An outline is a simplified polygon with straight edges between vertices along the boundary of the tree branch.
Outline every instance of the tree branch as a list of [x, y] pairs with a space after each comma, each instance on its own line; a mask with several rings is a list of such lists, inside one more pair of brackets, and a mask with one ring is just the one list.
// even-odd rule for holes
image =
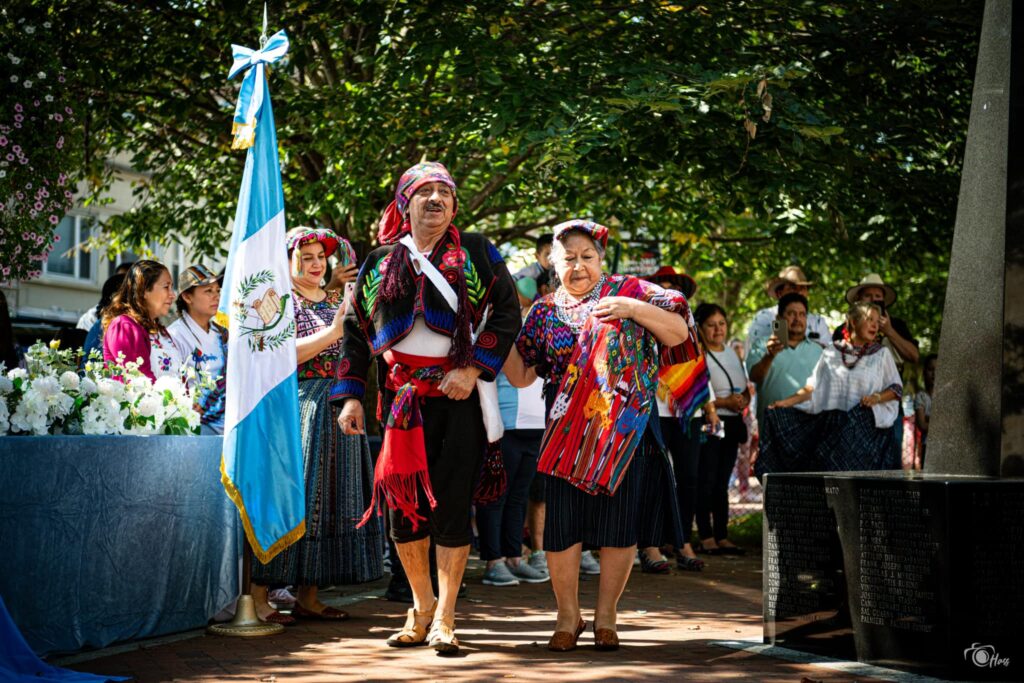
[[484, 202], [488, 198], [503, 185], [506, 179], [528, 158], [532, 155], [534, 148], [532, 144], [522, 153], [511, 159], [508, 164], [505, 172], [493, 176], [467, 203], [467, 210], [474, 213]]

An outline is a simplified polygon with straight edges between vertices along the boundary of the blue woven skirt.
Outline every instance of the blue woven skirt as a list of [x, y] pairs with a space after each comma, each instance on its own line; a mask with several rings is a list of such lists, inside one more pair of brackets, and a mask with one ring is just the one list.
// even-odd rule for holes
[[779, 408], [766, 411], [762, 427], [758, 459], [755, 464], [755, 472], [758, 477], [770, 472], [814, 472], [900, 469], [900, 451], [894, 428], [876, 428], [872, 409], [858, 405], [848, 411], [833, 410], [811, 415], [794, 408]]
[[383, 538], [381, 520], [375, 515], [360, 529], [354, 528], [371, 500], [373, 466], [366, 435], [344, 435], [336, 423], [340, 409], [331, 405], [327, 397], [334, 380], [326, 379], [299, 380], [300, 428], [304, 459], [306, 502], [306, 535], [278, 555], [267, 566], [253, 560], [252, 580], [260, 584], [314, 585], [324, 587], [330, 585], [359, 583], [376, 580], [383, 575]]

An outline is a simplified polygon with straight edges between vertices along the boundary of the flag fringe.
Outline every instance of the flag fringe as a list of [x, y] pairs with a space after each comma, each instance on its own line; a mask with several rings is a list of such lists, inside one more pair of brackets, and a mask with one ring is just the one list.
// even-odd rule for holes
[[250, 520], [241, 494], [227, 473], [224, 458], [222, 454], [220, 470], [221, 474], [221, 480], [227, 494], [238, 510], [247, 539], [256, 558], [263, 564], [267, 564], [281, 552], [304, 536], [306, 531], [306, 525], [304, 519], [295, 527], [277, 540], [268, 548], [264, 549], [256, 538], [253, 526]]
[[232, 127], [233, 142], [230, 149], [237, 150], [242, 150], [247, 149], [253, 146], [255, 141], [255, 135], [256, 121], [243, 124], [235, 122]]

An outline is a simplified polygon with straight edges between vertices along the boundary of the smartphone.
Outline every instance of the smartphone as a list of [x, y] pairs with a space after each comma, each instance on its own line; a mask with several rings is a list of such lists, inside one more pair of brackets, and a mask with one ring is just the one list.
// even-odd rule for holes
[[773, 335], [777, 337], [780, 342], [784, 347], [789, 346], [788, 322], [785, 319], [777, 318], [772, 321], [772, 329]]

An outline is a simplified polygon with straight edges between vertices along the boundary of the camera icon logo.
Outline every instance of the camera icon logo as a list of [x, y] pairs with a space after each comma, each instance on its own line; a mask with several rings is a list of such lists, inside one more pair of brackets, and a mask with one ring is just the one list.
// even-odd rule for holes
[[1008, 667], [1011, 659], [1000, 657], [994, 646], [976, 642], [964, 650], [964, 658], [979, 668], [994, 668], [1000, 666]]

